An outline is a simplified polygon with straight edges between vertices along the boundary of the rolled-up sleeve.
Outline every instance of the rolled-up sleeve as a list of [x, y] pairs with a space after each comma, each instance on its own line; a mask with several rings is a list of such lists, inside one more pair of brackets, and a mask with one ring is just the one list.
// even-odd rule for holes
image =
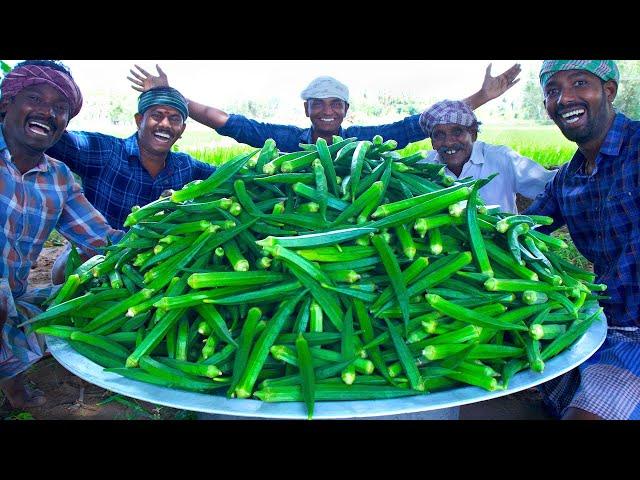
[[548, 170], [538, 163], [510, 149], [506, 155], [509, 157], [513, 170], [515, 185], [515, 191], [524, 196], [532, 199], [544, 191], [546, 185], [553, 179], [558, 170]]
[[107, 242], [116, 243], [125, 232], [111, 228], [101, 213], [93, 207], [84, 195], [79, 184], [69, 175], [66, 199], [56, 226], [57, 230], [66, 238], [78, 246], [86, 253], [92, 255], [97, 253], [97, 248], [104, 246]]
[[246, 144], [256, 148], [261, 148], [267, 139], [272, 138], [276, 143], [277, 147], [280, 151], [291, 152], [300, 150], [299, 143], [304, 129], [291, 125], [282, 125], [265, 123], [250, 119], [242, 115], [235, 114], [231, 114], [228, 119], [224, 127], [216, 129], [219, 134], [233, 138], [238, 142]]
[[536, 229], [545, 233], [549, 233], [561, 227], [566, 223], [561, 212], [555, 191], [555, 184], [558, 180], [557, 175], [555, 178], [548, 182], [544, 188], [543, 192], [538, 195], [530, 206], [526, 210], [523, 214], [550, 216], [554, 220], [552, 225], [536, 227], [538, 228]]

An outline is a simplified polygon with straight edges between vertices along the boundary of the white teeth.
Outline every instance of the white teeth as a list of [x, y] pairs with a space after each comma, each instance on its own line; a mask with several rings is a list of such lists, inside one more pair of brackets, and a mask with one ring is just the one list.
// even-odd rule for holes
[[[575, 110], [562, 114], [562, 118], [566, 119], [569, 117], [575, 116], [578, 115], [582, 114], [586, 111], [583, 109], [578, 109], [576, 110]], [[572, 123], [574, 122], [570, 122], [568, 123]]]
[[160, 137], [166, 139], [170, 139], [170, 135], [169, 134], [157, 132], [156, 134], [155, 132], [155, 136]]
[[444, 153], [451, 155], [456, 153], [458, 151], [456, 150], [449, 150]]
[[32, 129], [32, 131], [41, 135], [45, 135], [50, 132], [51, 128], [45, 124], [39, 123], [41, 122], [39, 122], [33, 121], [29, 122], [31, 126], [36, 126], [42, 128], [47, 133], [43, 133]]

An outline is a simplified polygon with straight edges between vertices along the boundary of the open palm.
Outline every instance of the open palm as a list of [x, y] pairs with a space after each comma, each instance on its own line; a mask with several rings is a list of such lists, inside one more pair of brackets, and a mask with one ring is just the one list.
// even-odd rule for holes
[[129, 70], [134, 77], [127, 76], [127, 79], [133, 83], [132, 88], [140, 92], [144, 92], [152, 88], [159, 87], [167, 87], [169, 84], [167, 76], [158, 65], [155, 65], [159, 76], [154, 76], [138, 65], [134, 65], [138, 72], [137, 72], [132, 69]]
[[482, 88], [482, 90], [487, 98], [489, 100], [497, 98], [521, 80], [516, 77], [520, 74], [521, 70], [520, 64], [516, 64], [501, 74], [495, 77], [491, 77], [491, 70], [492, 64], [489, 64], [486, 70]]

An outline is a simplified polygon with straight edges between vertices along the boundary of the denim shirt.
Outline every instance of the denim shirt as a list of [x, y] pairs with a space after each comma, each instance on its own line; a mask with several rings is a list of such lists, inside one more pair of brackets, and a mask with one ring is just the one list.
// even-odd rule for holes
[[[246, 144], [256, 148], [262, 147], [268, 138], [274, 139], [278, 149], [282, 152], [292, 152], [300, 150], [299, 144], [306, 144], [313, 143], [313, 127], [303, 128], [291, 125], [284, 125], [264, 123], [253, 120], [241, 115], [231, 114], [224, 127], [216, 129], [219, 134], [233, 138], [240, 143]], [[376, 126], [352, 126], [340, 129], [339, 135], [344, 138], [355, 137], [359, 140], [371, 140], [376, 134], [381, 135], [386, 140], [392, 139], [398, 142], [398, 148], [402, 148], [410, 143], [426, 139], [426, 137], [419, 125], [419, 113], [394, 123]]]
[[124, 221], [135, 205], [143, 206], [159, 197], [163, 191], [168, 189], [179, 190], [187, 183], [197, 179], [207, 179], [215, 170], [214, 166], [196, 160], [188, 154], [177, 152], [169, 152], [164, 169], [155, 178], [151, 176], [141, 163], [137, 137], [137, 133], [125, 139], [93, 132], [66, 132], [59, 141], [47, 151], [49, 155], [62, 161], [81, 177], [86, 197], [106, 218], [114, 228], [123, 229]]

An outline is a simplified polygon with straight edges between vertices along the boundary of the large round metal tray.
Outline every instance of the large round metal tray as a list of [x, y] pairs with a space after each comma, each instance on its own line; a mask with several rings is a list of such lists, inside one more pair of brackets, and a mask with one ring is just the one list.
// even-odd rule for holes
[[[603, 314], [573, 346], [547, 362], [543, 374], [530, 371], [519, 372], [511, 379], [508, 390], [490, 392], [478, 387], [469, 386], [417, 396], [385, 400], [322, 402], [316, 402], [314, 419], [338, 419], [372, 417], [438, 410], [488, 400], [520, 391], [546, 382], [576, 367], [595, 353], [605, 340], [607, 329], [606, 320]], [[174, 408], [213, 414], [280, 419], [307, 419], [305, 407], [302, 402], [273, 403], [244, 399], [229, 399], [220, 395], [197, 393], [171, 389], [128, 379], [113, 373], [107, 373], [99, 366], [77, 353], [65, 340], [55, 337], [47, 337], [49, 350], [59, 363], [74, 374], [91, 383], [114, 392], [137, 399]]]

